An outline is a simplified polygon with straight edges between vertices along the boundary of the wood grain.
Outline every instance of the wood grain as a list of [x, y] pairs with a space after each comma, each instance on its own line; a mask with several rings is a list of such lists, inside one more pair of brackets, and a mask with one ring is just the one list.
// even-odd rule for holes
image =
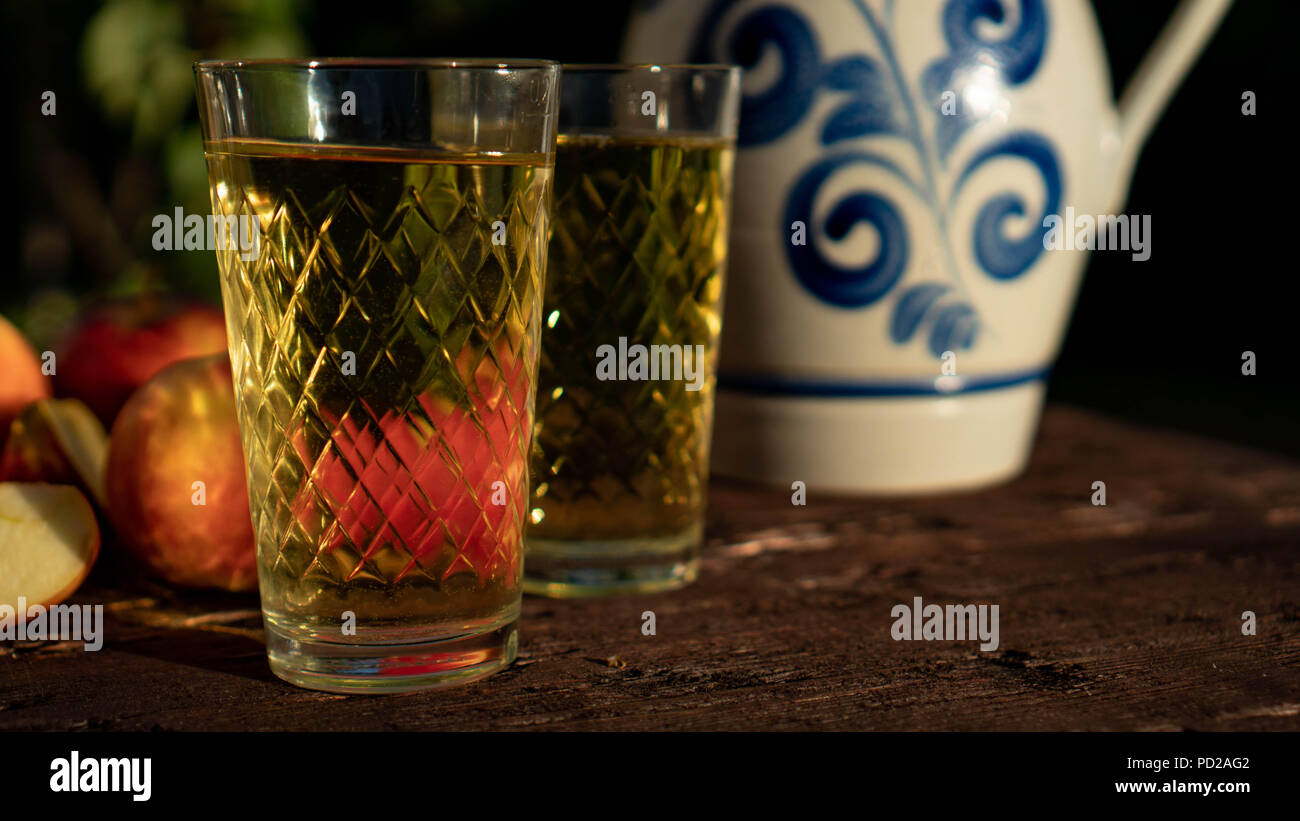
[[[489, 729], [626, 730], [874, 729], [879, 730], [1298, 730], [1300, 718], [1300, 463], [1180, 434], [1141, 428], [1060, 405], [1048, 409], [1030, 470], [1012, 483], [983, 492], [901, 500], [830, 498], [811, 492], [805, 507], [791, 505], [789, 492], [715, 481], [705, 557], [698, 584], [673, 594], [590, 601], [525, 600], [519, 662], [489, 680], [456, 690], [383, 697], [335, 696], [297, 689], [274, 678], [265, 664], [256, 598], [178, 594], [154, 586], [90, 587], [76, 600], [107, 602], [104, 650], [86, 654], [77, 644], [0, 644], [0, 729], [180, 730]], [[920, 595], [929, 603], [988, 603], [1000, 606], [1000, 648], [981, 653], [974, 642], [893, 641], [891, 607]], [[1107, 506], [1089, 503], [1095, 480], [1107, 482]], [[1257, 613], [1257, 636], [1241, 635], [1241, 614]], [[641, 613], [656, 613], [657, 636], [641, 635]]]

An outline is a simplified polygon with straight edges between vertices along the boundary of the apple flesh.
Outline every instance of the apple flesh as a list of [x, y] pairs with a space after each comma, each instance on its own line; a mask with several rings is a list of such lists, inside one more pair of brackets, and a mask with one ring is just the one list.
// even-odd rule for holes
[[16, 608], [20, 596], [30, 605], [38, 604], [49, 606], [60, 603], [73, 593], [90, 572], [100, 548], [100, 532], [93, 510], [82, 493], [73, 486], [34, 483], [0, 483], [0, 603]]
[[10, 434], [0, 454], [0, 481], [21, 482], [39, 482], [77, 485], [103, 510], [107, 503], [104, 475], [109, 439], [101, 423], [82, 402], [74, 399], [42, 399], [29, 405], [10, 427]]
[[42, 371], [41, 362], [35, 351], [20, 332], [4, 318], [0, 317], [0, 390], [0, 445], [3, 445], [11, 424], [27, 405], [34, 401], [51, 396], [51, 384], [49, 379]]
[[225, 354], [171, 364], [137, 391], [121, 410], [111, 432], [106, 472], [109, 518], [129, 553], [155, 574], [176, 585], [242, 591], [256, 588], [256, 551], [249, 510], [249, 499], [229, 361]]
[[132, 393], [168, 365], [178, 361], [226, 352], [226, 328], [223, 314], [211, 306], [158, 297], [142, 297], [102, 304], [84, 315], [71, 335], [59, 346], [54, 383], [56, 395], [81, 399], [108, 427]]

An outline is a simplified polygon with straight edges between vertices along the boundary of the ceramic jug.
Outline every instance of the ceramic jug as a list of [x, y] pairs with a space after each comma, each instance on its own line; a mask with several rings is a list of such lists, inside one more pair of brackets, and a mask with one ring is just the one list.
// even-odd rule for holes
[[725, 62], [745, 68], [712, 464], [715, 472], [775, 483], [866, 493], [930, 492], [982, 486], [1013, 477], [1027, 462], [1042, 405], [1046, 378], [1057, 355], [1087, 255], [1050, 237], [1053, 214], [1107, 218], [1123, 205], [1139, 148], [1174, 90], [1222, 18], [1231, 0], [1183, 0], [1116, 106], [1099, 29], [1087, 0], [646, 0], [634, 13], [623, 49], [627, 62]]

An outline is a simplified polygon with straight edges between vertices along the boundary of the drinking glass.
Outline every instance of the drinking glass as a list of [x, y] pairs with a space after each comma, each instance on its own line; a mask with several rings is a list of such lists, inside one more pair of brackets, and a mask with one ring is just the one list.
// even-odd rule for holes
[[219, 224], [251, 223], [256, 240], [251, 250], [228, 244], [217, 251], [255, 535], [268, 656], [274, 674], [299, 686], [337, 692], [397, 692], [483, 678], [516, 657], [521, 567], [557, 106], [558, 65], [548, 61], [436, 60], [203, 61], [195, 67], [213, 210]]
[[554, 202], [532, 472], [532, 506], [526, 540], [525, 591], [561, 597], [656, 591], [679, 587], [695, 579], [703, 531], [718, 338], [720, 330], [739, 92], [739, 70], [728, 66], [623, 66], [565, 65], [562, 84]]

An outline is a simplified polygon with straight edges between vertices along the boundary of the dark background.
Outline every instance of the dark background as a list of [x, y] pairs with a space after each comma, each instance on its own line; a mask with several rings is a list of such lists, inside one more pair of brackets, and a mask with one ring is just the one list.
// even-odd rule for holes
[[[616, 60], [631, 2], [502, 0], [355, 2], [113, 0], [104, 4], [57, 1], [5, 5], [6, 65], [20, 113], [13, 122], [19, 151], [10, 153], [9, 181], [18, 181], [16, 205], [5, 225], [17, 254], [0, 281], [0, 310], [45, 346], [90, 298], [162, 287], [218, 298], [214, 259], [200, 254], [150, 255], [148, 220], [182, 202], [206, 211], [202, 162], [196, 158], [192, 86], [169, 92], [196, 57], [245, 55], [544, 57], [585, 62]], [[1290, 337], [1298, 328], [1292, 199], [1294, 134], [1286, 111], [1294, 105], [1295, 0], [1239, 0], [1171, 104], [1146, 146], [1124, 211], [1152, 215], [1152, 257], [1141, 264], [1119, 253], [1093, 254], [1067, 340], [1050, 385], [1051, 397], [1116, 413], [1148, 423], [1194, 431], [1300, 456]], [[1118, 94], [1176, 4], [1171, 1], [1095, 0]], [[43, 89], [58, 91], [58, 118], [36, 116]], [[1241, 94], [1248, 89], [1257, 94], [1258, 116], [1241, 115]], [[1240, 358], [1246, 349], [1257, 353], [1257, 376], [1242, 376]], [[122, 47], [89, 49], [87, 32], [94, 29]]]

